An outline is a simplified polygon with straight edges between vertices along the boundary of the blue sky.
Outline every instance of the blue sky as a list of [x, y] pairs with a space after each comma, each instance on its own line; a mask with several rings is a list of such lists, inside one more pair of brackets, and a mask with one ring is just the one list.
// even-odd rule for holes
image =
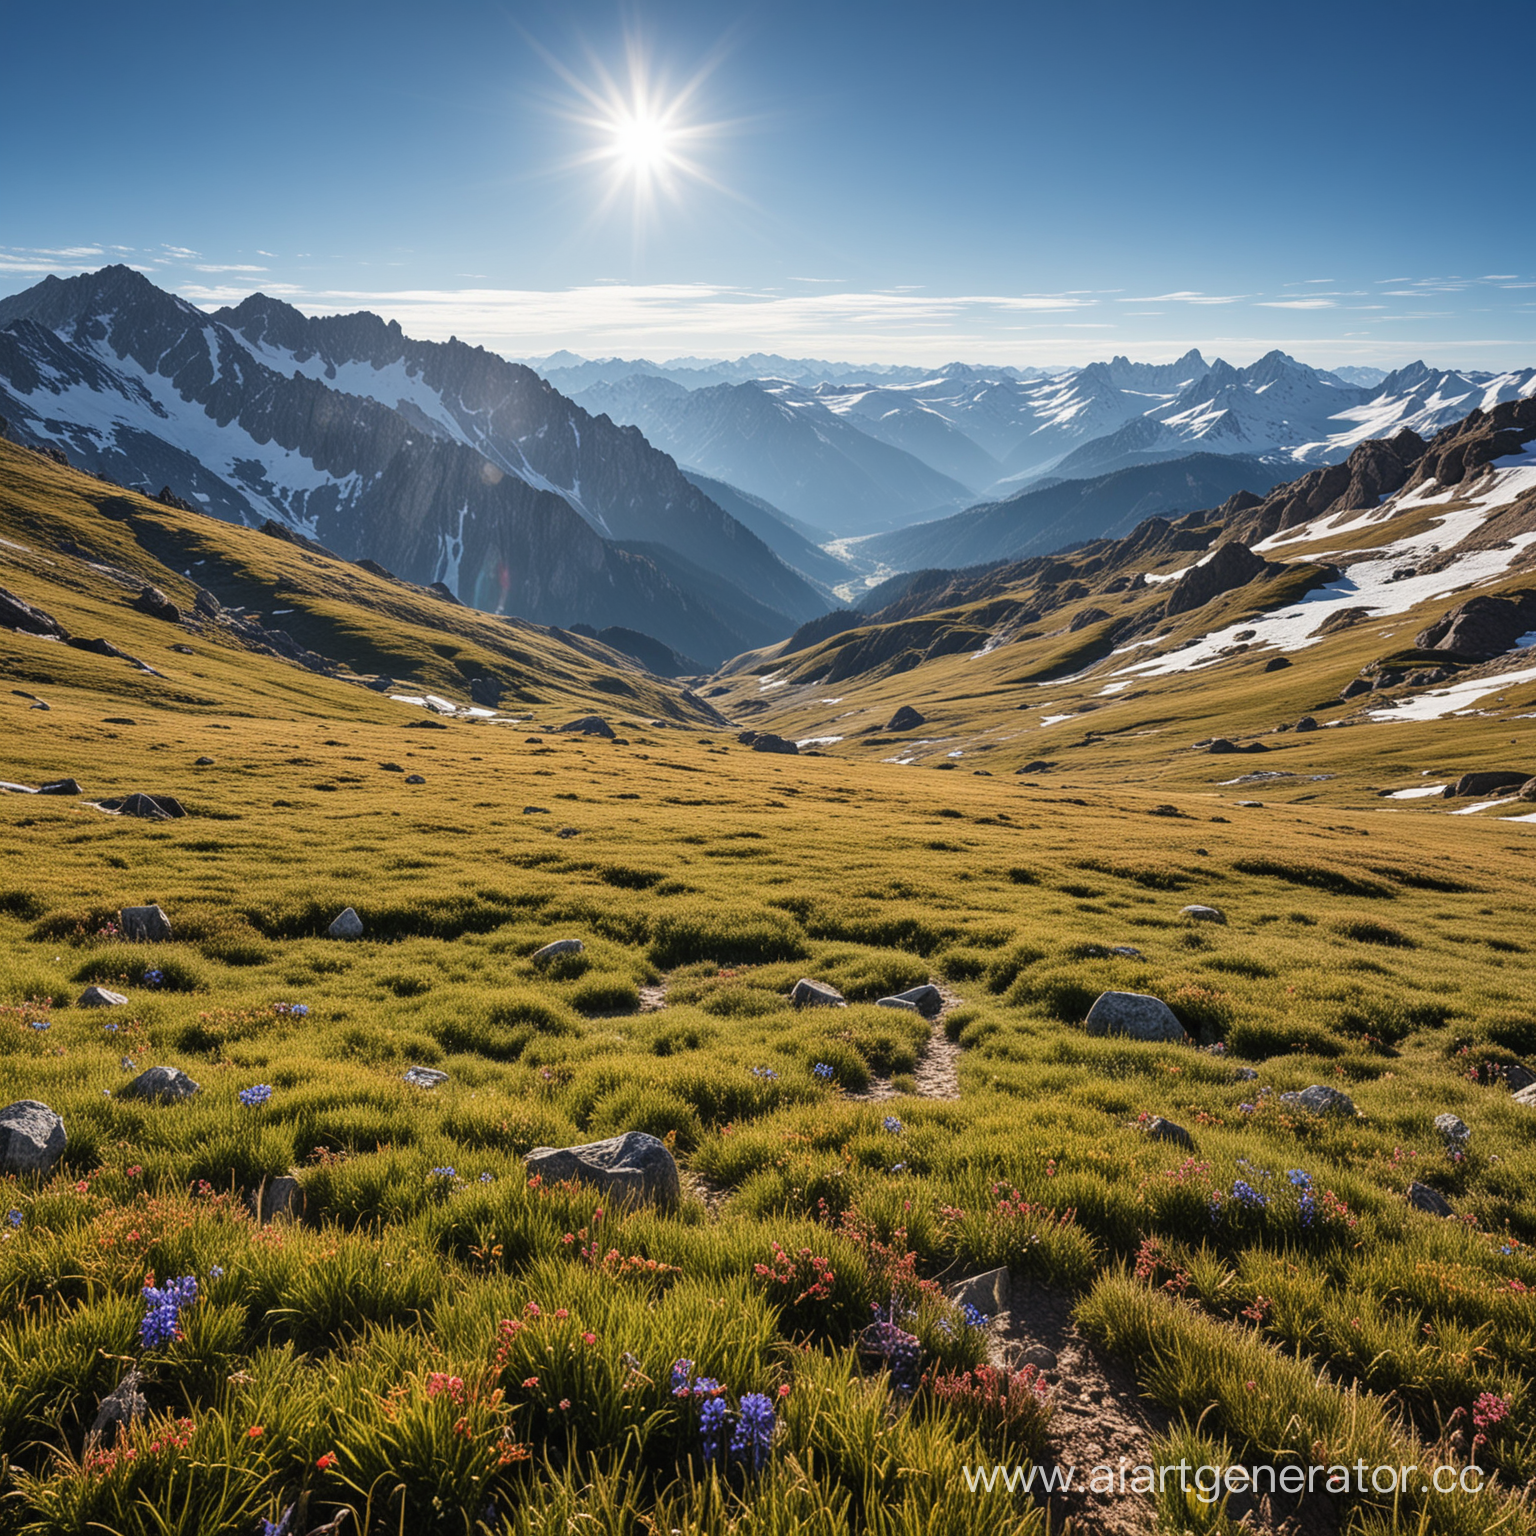
[[[591, 355], [733, 355], [754, 349], [864, 361], [1074, 363], [1119, 352], [1158, 361], [1194, 345], [1241, 363], [1276, 345], [1321, 365], [1409, 361], [1494, 368], [1536, 363], [1536, 214], [1526, 161], [1533, 104], [1528, 5], [1491, 2], [1470, 11], [1366, 0], [1313, 4], [902, 4], [844, 0], [638, 4], [272, 0], [261, 6], [87, 3], [12, 9], [0, 119], [0, 292], [121, 259], [203, 305], [264, 289], [313, 312], [370, 307], [423, 336], [459, 335], [519, 357], [566, 347]], [[688, 161], [639, 174], [610, 154], [638, 79], [668, 123], [667, 153]]]

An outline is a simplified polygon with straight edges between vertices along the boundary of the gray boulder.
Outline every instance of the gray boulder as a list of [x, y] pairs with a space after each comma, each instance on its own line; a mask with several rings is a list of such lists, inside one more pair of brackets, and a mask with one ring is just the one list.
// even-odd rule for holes
[[346, 940], [353, 940], [363, 936], [364, 926], [355, 909], [349, 906], [339, 913], [329, 926], [327, 932], [329, 937]]
[[471, 700], [477, 706], [493, 709], [499, 709], [505, 691], [504, 686], [499, 680], [486, 677], [478, 677], [470, 680], [469, 689]]
[[938, 987], [929, 982], [893, 995], [896, 1000], [914, 1004], [925, 1016], [934, 1017], [943, 1009], [943, 999]]
[[565, 1148], [535, 1147], [524, 1158], [530, 1174], [539, 1175], [547, 1185], [574, 1179], [594, 1186], [620, 1201], [638, 1204], [647, 1201], [669, 1206], [677, 1203], [680, 1197], [680, 1183], [676, 1161], [664, 1142], [649, 1133], [631, 1131], [606, 1140]]
[[1140, 1040], [1182, 1042], [1187, 1037], [1184, 1028], [1166, 1004], [1151, 995], [1110, 991], [1101, 994], [1090, 1010], [1085, 1023], [1086, 1033], [1096, 1036], [1121, 1035]]
[[1514, 1092], [1511, 1096], [1513, 1101], [1527, 1107], [1536, 1107], [1536, 1082]]
[[1449, 1113], [1442, 1113], [1435, 1117], [1434, 1126], [1451, 1148], [1458, 1149], [1465, 1145], [1471, 1136], [1470, 1128], [1456, 1115]]
[[759, 733], [750, 744], [752, 750], [756, 752], [797, 755], [800, 750], [796, 742], [771, 733]]
[[121, 994], [93, 984], [86, 989], [77, 1000], [76, 1006], [83, 1008], [126, 1006], [129, 998]]
[[594, 715], [589, 715], [563, 725], [558, 728], [562, 733], [574, 733], [597, 736], [606, 739], [614, 739], [616, 733], [612, 729], [603, 719]]
[[584, 942], [578, 939], [569, 938], [553, 941], [536, 951], [530, 958], [536, 966], [543, 967], [557, 957], [569, 954], [580, 954], [584, 952]]
[[405, 777], [403, 782], [407, 784], [424, 784], [426, 781], [425, 777], [419, 774], [413, 774]]
[[1158, 1116], [1149, 1121], [1145, 1128], [1147, 1134], [1151, 1139], [1169, 1142], [1192, 1149], [1194, 1145], [1193, 1138], [1186, 1129], [1162, 1117]]
[[1234, 1081], [1253, 1081], [1258, 1079], [1259, 1075], [1258, 1071], [1250, 1067], [1237, 1067], [1233, 1069], [1232, 1076]]
[[1446, 797], [1482, 796], [1487, 794], [1503, 792], [1511, 794], [1518, 791], [1532, 776], [1524, 770], [1493, 770], [1472, 772], [1461, 775]]
[[143, 1099], [163, 1103], [174, 1103], [191, 1097], [199, 1091], [199, 1084], [179, 1069], [166, 1066], [154, 1066], [141, 1073], [122, 1090], [119, 1097], [134, 1099]]
[[890, 732], [903, 732], [917, 729], [926, 724], [926, 718], [911, 705], [904, 705], [897, 710], [883, 728]]
[[264, 1180], [261, 1186], [247, 1197], [247, 1205], [260, 1224], [265, 1225], [282, 1215], [297, 1220], [302, 1216], [304, 1208], [303, 1192], [297, 1178], [285, 1175]]
[[1110, 953], [1115, 956], [1127, 958], [1143, 958], [1143, 952], [1134, 946], [1126, 945], [1110, 946]]
[[946, 1289], [949, 1299], [958, 1307], [969, 1305], [990, 1317], [1009, 1310], [1011, 1298], [1011, 1275], [1005, 1266], [951, 1283]]
[[40, 795], [73, 796], [82, 795], [84, 791], [78, 781], [72, 778], [65, 778], [43, 783], [37, 790]]
[[1536, 1074], [1526, 1067], [1517, 1063], [1503, 1065], [1501, 1072], [1504, 1082], [1511, 1093], [1517, 1093], [1536, 1084]]
[[1181, 909], [1180, 915], [1197, 922], [1205, 922], [1225, 925], [1227, 920], [1223, 912], [1216, 908], [1207, 905], [1191, 904]]
[[120, 929], [124, 938], [136, 942], [169, 942], [172, 938], [172, 928], [167, 914], [157, 905], [122, 908], [119, 914]]
[[1342, 1092], [1326, 1085], [1312, 1085], [1303, 1090], [1287, 1092], [1280, 1095], [1280, 1102], [1290, 1108], [1303, 1110], [1311, 1113], [1354, 1117], [1357, 1112], [1352, 1100]]
[[841, 1007], [846, 1006], [846, 1001], [840, 992], [825, 984], [802, 977], [795, 985], [790, 995], [790, 1001], [796, 1008], [810, 1006]]
[[104, 1443], [110, 1447], [116, 1440], [120, 1432], [148, 1413], [147, 1399], [141, 1389], [143, 1378], [137, 1367], [132, 1367], [113, 1391], [101, 1401], [85, 1442], [87, 1450]]
[[449, 1074], [440, 1070], [413, 1064], [402, 1076], [402, 1080], [408, 1084], [429, 1090], [448, 1080]]
[[917, 1004], [909, 1000], [894, 996], [877, 999], [876, 1006], [915, 1013], [920, 1013]]
[[1453, 1217], [1455, 1213], [1448, 1201], [1436, 1190], [1418, 1181], [1412, 1181], [1407, 1192], [1407, 1199], [1414, 1208], [1441, 1218]]
[[44, 1103], [22, 1099], [0, 1110], [0, 1175], [45, 1175], [50, 1172], [67, 1146], [67, 1135], [63, 1120]]

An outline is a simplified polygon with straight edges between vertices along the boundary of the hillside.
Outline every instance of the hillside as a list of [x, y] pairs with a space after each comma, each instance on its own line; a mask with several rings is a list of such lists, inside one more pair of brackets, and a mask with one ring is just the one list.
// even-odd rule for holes
[[[928, 603], [715, 685], [734, 720], [798, 726], [854, 710], [844, 739], [798, 755], [751, 751], [703, 702], [594, 641], [476, 612], [293, 540], [158, 503], [0, 443], [0, 586], [6, 590], [0, 839], [0, 1103], [62, 1120], [38, 1166], [0, 1174], [0, 1530], [19, 1532], [424, 1532], [882, 1536], [1040, 1536], [1065, 1528], [1132, 1536], [1209, 1512], [1181, 1493], [967, 1487], [967, 1469], [1299, 1463], [1469, 1466], [1475, 1411], [1480, 1494], [1421, 1485], [1249, 1502], [1250, 1529], [1530, 1536], [1534, 1143], [1526, 1096], [1536, 1025], [1528, 993], [1530, 825], [1375, 791], [1524, 762], [1532, 685], [1517, 664], [1491, 694], [1470, 633], [1434, 624], [1476, 581], [1513, 591], [1530, 540], [1532, 414], [1506, 408], [1414, 453], [1354, 465], [1355, 493], [1278, 532], [1246, 585], [1193, 601], [1253, 567], [1210, 540], [1288, 517], [1296, 490], [1050, 561], [934, 578]], [[1272, 733], [1371, 659], [1400, 654], [1421, 620], [1457, 678], [1459, 716], [1410, 707], [1438, 684], [1328, 706], [1320, 731]], [[637, 1204], [525, 1156], [631, 1132], [653, 1135], [682, 1171], [676, 1198]], [[1159, 1039], [1098, 1030], [1088, 1015], [1106, 991], [1156, 1000]], [[1232, 784], [1258, 765], [1189, 748], [1214, 729], [1271, 745], [1265, 784]], [[1371, 618], [1310, 643], [1288, 616], [1306, 586], [1312, 619], [1371, 605]], [[151, 821], [111, 810], [131, 790], [176, 800], [186, 816]], [[923, 731], [858, 733], [902, 700], [933, 716]], [[132, 940], [123, 908], [158, 903], [171, 936]], [[129, 1086], [160, 1067], [187, 1096], [155, 1103]], [[511, 695], [492, 714], [462, 708], [488, 673]], [[1450, 558], [1437, 573], [1400, 577], [1408, 543]], [[847, 1007], [792, 1004], [801, 977], [834, 989]], [[558, 729], [595, 710], [618, 730], [612, 741]], [[1021, 777], [1001, 771], [1043, 748], [1058, 766]], [[922, 1008], [879, 1003], [932, 982]], [[361, 936], [328, 935], [350, 906]], [[67, 776], [83, 794], [28, 793]], [[93, 984], [123, 1001], [79, 1006]]]

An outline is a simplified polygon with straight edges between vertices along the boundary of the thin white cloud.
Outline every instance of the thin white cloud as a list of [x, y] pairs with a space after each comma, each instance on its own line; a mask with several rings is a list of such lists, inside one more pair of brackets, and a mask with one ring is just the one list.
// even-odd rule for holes
[[230, 273], [261, 273], [269, 270], [266, 266], [245, 264], [194, 264], [193, 270], [209, 274]]
[[1178, 291], [1154, 295], [1145, 295], [1138, 297], [1122, 298], [1117, 302], [1177, 302], [1195, 305], [1225, 305], [1240, 302], [1249, 295], [1211, 295], [1198, 291]]
[[1331, 298], [1318, 296], [1303, 298], [1262, 301], [1257, 301], [1257, 307], [1285, 309], [1308, 310], [1331, 309], [1337, 307]]

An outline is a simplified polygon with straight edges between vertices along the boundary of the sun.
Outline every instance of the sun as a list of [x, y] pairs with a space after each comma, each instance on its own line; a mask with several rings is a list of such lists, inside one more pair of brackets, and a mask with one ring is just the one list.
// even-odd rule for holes
[[637, 175], [646, 175], [659, 172], [676, 162], [674, 147], [680, 134], [662, 117], [643, 108], [618, 114], [609, 126], [611, 137], [611, 153], [620, 168]]

